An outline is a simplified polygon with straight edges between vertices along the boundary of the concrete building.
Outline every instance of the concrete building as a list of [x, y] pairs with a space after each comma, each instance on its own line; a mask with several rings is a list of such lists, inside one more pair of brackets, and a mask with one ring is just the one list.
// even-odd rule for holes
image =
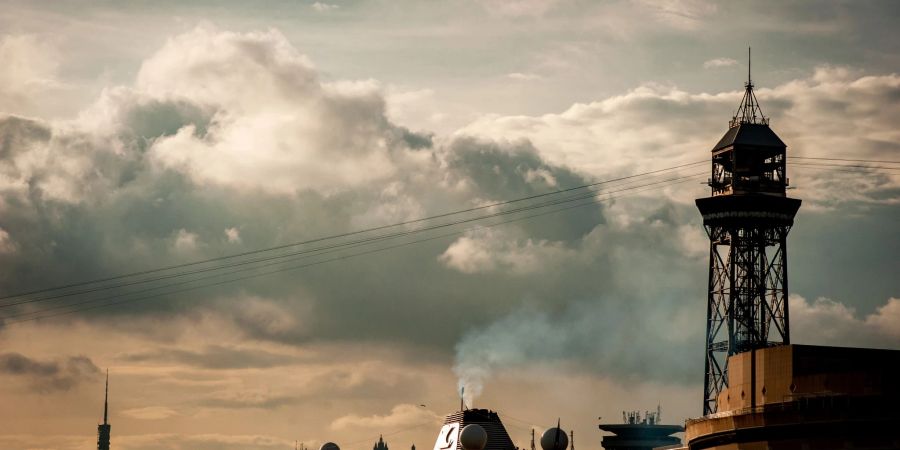
[[727, 386], [719, 395], [717, 413], [686, 421], [686, 440], [690, 449], [885, 449], [900, 449], [900, 351], [888, 350], [798, 345], [793, 344], [740, 353], [729, 358], [729, 378]]

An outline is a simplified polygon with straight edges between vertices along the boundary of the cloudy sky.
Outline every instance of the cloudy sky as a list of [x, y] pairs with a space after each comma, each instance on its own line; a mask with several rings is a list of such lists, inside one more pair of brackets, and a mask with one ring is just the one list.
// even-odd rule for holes
[[[897, 2], [715, 2], [700, 0], [579, 1], [575, 0], [326, 1], [44, 2], [2, 0], [0, 15], [0, 294], [5, 295], [229, 255], [411, 220], [707, 159], [741, 98], [748, 44], [754, 46], [753, 76], [762, 107], [793, 156], [900, 161], [900, 37]], [[298, 439], [311, 448], [332, 439], [348, 450], [366, 450], [381, 433], [394, 449], [433, 446], [441, 416], [456, 408], [459, 379], [466, 380], [471, 404], [500, 410], [516, 443], [525, 447], [530, 429], [547, 427], [559, 416], [581, 445], [599, 449], [598, 417], [617, 422], [623, 409], [649, 410], [661, 402], [665, 422], [700, 415], [708, 242], [692, 199], [709, 194], [700, 177], [666, 181], [704, 172], [703, 165], [601, 186], [603, 202], [534, 217], [481, 221], [318, 255], [267, 268], [306, 267], [138, 301], [125, 290], [12, 305], [21, 299], [0, 299], [0, 449], [93, 449], [102, 408], [103, 371], [110, 369], [113, 447], [120, 449], [288, 449]], [[790, 165], [791, 195], [804, 200], [789, 241], [792, 332], [796, 343], [900, 348], [900, 205], [900, 174], [895, 170]], [[23, 322], [103, 295], [118, 305]], [[401, 231], [443, 223], [439, 220], [406, 224]]]

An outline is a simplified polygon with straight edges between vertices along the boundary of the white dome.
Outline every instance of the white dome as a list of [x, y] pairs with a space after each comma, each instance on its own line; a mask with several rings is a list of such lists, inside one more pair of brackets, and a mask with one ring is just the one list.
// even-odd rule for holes
[[566, 450], [568, 443], [568, 437], [565, 431], [557, 427], [553, 427], [546, 430], [541, 437], [540, 443], [543, 450]]
[[479, 424], [469, 424], [462, 429], [460, 433], [460, 442], [464, 450], [483, 450], [487, 443], [488, 437], [486, 432]]

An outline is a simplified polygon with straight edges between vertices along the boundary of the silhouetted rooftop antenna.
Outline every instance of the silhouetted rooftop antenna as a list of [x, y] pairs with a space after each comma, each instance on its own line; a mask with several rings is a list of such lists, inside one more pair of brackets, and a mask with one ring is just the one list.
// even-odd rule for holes
[[104, 400], [104, 406], [103, 423], [98, 425], [98, 431], [97, 450], [109, 450], [110, 446], [110, 438], [111, 426], [108, 421], [108, 395], [109, 377], [108, 368], [106, 371], [106, 376]]
[[109, 379], [108, 374], [108, 370], [107, 368], [106, 375], [105, 395], [104, 404], [104, 415], [103, 424], [106, 425], [108, 424], [108, 381]]
[[752, 60], [750, 47], [748, 47], [748, 78], [745, 84], [745, 93], [739, 106], [729, 125], [732, 128], [742, 124], [750, 124], [769, 125], [769, 120], [763, 113], [753, 90], [754, 86], [752, 82], [751, 69]]

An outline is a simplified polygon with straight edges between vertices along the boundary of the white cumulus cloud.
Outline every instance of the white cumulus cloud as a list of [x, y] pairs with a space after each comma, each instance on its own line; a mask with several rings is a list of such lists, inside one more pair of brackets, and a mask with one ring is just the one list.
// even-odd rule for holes
[[900, 340], [900, 298], [889, 298], [885, 304], [879, 307], [873, 312], [861, 317], [854, 307], [832, 299], [821, 297], [811, 301], [795, 294], [790, 297], [790, 306], [792, 337], [794, 342], [802, 344], [825, 345], [894, 347]]

